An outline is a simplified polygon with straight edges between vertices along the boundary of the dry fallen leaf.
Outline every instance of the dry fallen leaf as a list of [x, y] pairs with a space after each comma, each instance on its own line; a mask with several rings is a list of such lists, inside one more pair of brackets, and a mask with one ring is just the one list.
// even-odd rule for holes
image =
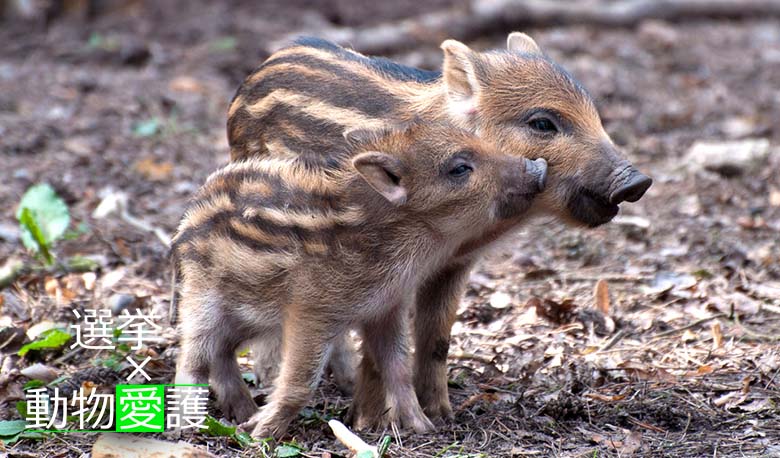
[[494, 403], [498, 401], [500, 397], [494, 392], [492, 393], [478, 393], [471, 396], [462, 403], [457, 409], [458, 411], [462, 411], [469, 408], [474, 405], [481, 402]]
[[627, 374], [632, 375], [640, 380], [652, 381], [670, 383], [676, 383], [678, 378], [661, 368], [656, 368], [648, 366], [638, 362], [627, 361], [618, 365], [621, 369], [625, 370]]
[[770, 191], [769, 198], [769, 204], [772, 206], [776, 207], [780, 207], [780, 190], [777, 189], [773, 187]]
[[723, 345], [723, 336], [720, 323], [716, 322], [711, 324], [711, 332], [713, 339], [713, 350], [720, 349]]
[[585, 393], [585, 397], [599, 401], [606, 402], [612, 402], [619, 401], [625, 399], [625, 395], [606, 395], [599, 393], [593, 392], [595, 393]]
[[737, 224], [741, 227], [745, 229], [758, 229], [766, 227], [766, 222], [760, 215], [752, 217], [748, 216], [742, 216], [737, 219]]
[[592, 441], [598, 444], [604, 445], [612, 449], [621, 449], [623, 446], [623, 442], [621, 441], [614, 440], [608, 437], [604, 436], [600, 434], [594, 434], [590, 437]]
[[24, 376], [30, 379], [37, 379], [42, 381], [48, 383], [56, 379], [59, 375], [58, 371], [51, 367], [41, 363], [36, 363], [32, 365], [20, 370], [20, 373]]
[[97, 278], [97, 275], [93, 272], [87, 272], [82, 275], [82, 279], [84, 286], [87, 291], [91, 291], [94, 289]]
[[605, 315], [609, 315], [610, 309], [610, 301], [608, 285], [605, 279], [600, 279], [596, 284], [594, 291], [594, 295], [596, 307], [600, 311]]
[[702, 376], [710, 374], [714, 372], [714, 368], [710, 365], [702, 365], [695, 371], [689, 371], [684, 375], [687, 377], [695, 377]]
[[690, 330], [685, 330], [681, 336], [681, 340], [686, 343], [694, 342], [695, 341], [699, 339], [699, 337], [697, 334]]
[[59, 283], [57, 279], [53, 277], [47, 277], [44, 284], [44, 288], [48, 296], [52, 297], [56, 299], [58, 296], [58, 292], [60, 288]]
[[713, 405], [720, 407], [725, 407], [726, 409], [730, 409], [739, 405], [743, 403], [747, 398], [747, 394], [745, 394], [740, 391], [733, 391], [725, 394], [717, 398], [712, 401]]
[[630, 456], [634, 454], [641, 447], [642, 437], [642, 433], [639, 429], [631, 432], [624, 440], [623, 446], [620, 448], [619, 452], [621, 456]]
[[743, 404], [738, 406], [739, 410], [752, 413], [761, 411], [766, 410], [774, 409], [775, 407], [774, 403], [768, 398], [761, 398], [759, 399], [755, 399], [749, 403]]
[[196, 78], [186, 75], [182, 75], [177, 77], [172, 80], [169, 85], [170, 89], [174, 91], [187, 92], [203, 92], [204, 90], [203, 86]]
[[174, 167], [172, 163], [167, 161], [161, 162], [156, 161], [154, 158], [149, 157], [139, 160], [135, 165], [136, 172], [138, 172], [148, 180], [153, 181], [163, 181], [168, 179], [171, 177]]
[[82, 383], [81, 387], [85, 396], [90, 396], [94, 392], [95, 392], [99, 385], [91, 381], [87, 380]]
[[742, 380], [742, 393], [747, 395], [750, 391], [751, 384], [753, 383], [754, 379], [752, 376], [748, 375], [749, 376], [745, 376]]
[[537, 315], [540, 316], [554, 324], [561, 325], [569, 323], [574, 319], [575, 315], [576, 304], [569, 298], [565, 299], [559, 303], [550, 299], [530, 298], [526, 307], [535, 307]]

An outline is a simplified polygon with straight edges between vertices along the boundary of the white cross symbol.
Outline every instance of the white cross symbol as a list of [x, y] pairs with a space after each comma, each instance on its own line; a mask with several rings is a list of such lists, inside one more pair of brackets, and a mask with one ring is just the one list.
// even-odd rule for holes
[[131, 356], [127, 356], [126, 359], [128, 361], [135, 367], [135, 370], [128, 376], [126, 380], [129, 381], [137, 374], [139, 374], [146, 378], [147, 381], [150, 381], [150, 376], [142, 368], [151, 360], [151, 356], [147, 356], [144, 361], [139, 364], [137, 364]]

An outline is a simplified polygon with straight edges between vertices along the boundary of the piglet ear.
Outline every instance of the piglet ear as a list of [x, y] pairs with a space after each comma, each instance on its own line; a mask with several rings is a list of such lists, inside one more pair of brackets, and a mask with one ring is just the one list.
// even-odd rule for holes
[[479, 84], [474, 65], [474, 61], [477, 57], [473, 51], [466, 45], [455, 40], [446, 40], [441, 45], [444, 55], [442, 75], [447, 94], [448, 108], [453, 118], [462, 120], [475, 113], [477, 104], [477, 95], [479, 91]]
[[397, 158], [381, 152], [366, 152], [355, 157], [352, 162], [353, 166], [361, 176], [372, 188], [395, 206], [401, 206], [406, 202], [407, 196], [407, 191], [403, 184], [403, 166], [400, 160]]
[[542, 54], [542, 51], [535, 41], [527, 34], [520, 32], [513, 32], [508, 35], [507, 42], [507, 49], [512, 52], [530, 54]]

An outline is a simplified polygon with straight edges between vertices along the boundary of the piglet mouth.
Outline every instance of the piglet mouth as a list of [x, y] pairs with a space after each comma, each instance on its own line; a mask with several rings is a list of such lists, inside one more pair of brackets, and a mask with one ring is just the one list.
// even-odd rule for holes
[[619, 212], [619, 206], [610, 202], [609, 198], [587, 188], [579, 188], [572, 196], [568, 202], [568, 209], [575, 218], [585, 224], [591, 227], [595, 227], [606, 223], [612, 220]]

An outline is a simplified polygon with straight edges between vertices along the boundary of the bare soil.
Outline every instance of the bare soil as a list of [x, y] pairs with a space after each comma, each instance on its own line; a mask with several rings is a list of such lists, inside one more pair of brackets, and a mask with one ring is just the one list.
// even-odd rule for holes
[[[482, 262], [474, 273], [456, 324], [449, 365], [455, 420], [428, 436], [388, 431], [362, 434], [370, 443], [389, 433], [396, 437], [389, 456], [403, 457], [620, 456], [723, 457], [780, 455], [780, 151], [780, 19], [737, 21], [718, 20], [681, 23], [645, 22], [633, 30], [579, 26], [527, 30], [549, 54], [580, 79], [598, 101], [607, 132], [655, 183], [641, 202], [624, 205], [616, 222], [593, 230], [567, 228], [554, 221], [536, 221]], [[114, 293], [130, 294], [140, 308], [167, 316], [170, 282], [167, 249], [152, 233], [139, 230], [116, 216], [96, 220], [90, 215], [106, 195], [123, 191], [129, 198], [128, 212], [169, 233], [174, 231], [188, 198], [210, 172], [228, 161], [225, 127], [227, 105], [242, 78], [265, 57], [262, 44], [290, 31], [328, 22], [355, 27], [436, 9], [444, 2], [380, 2], [372, 7], [339, 0], [325, 1], [312, 9], [307, 1], [213, 2], [158, 2], [100, 16], [92, 21], [70, 16], [53, 21], [46, 29], [39, 23], [5, 22], [0, 29], [0, 235], [0, 261], [13, 256], [32, 261], [16, 237], [16, 204], [30, 184], [50, 182], [70, 205], [74, 227], [86, 222], [90, 230], [57, 246], [58, 257], [90, 256], [100, 264], [95, 283], [80, 273], [29, 273], [2, 292], [2, 325], [26, 329], [39, 322], [74, 323], [73, 308], [103, 308]], [[732, 177], [697, 169], [685, 157], [694, 141], [726, 141], [764, 137], [774, 149], [767, 160]], [[312, 456], [346, 456], [346, 449], [334, 439], [323, 419], [342, 416], [349, 400], [325, 382], [290, 434]], [[89, 451], [96, 435], [55, 436], [42, 441], [24, 440], [0, 452], [0, 456], [81, 456]], [[14, 406], [26, 378], [15, 372], [35, 362], [17, 357], [7, 348], [1, 349], [0, 419], [20, 418]], [[168, 328], [165, 343], [152, 347], [154, 381], [171, 381], [177, 344], [174, 333]], [[94, 365], [95, 355], [51, 352], [36, 357], [65, 375]], [[259, 448], [242, 449], [228, 439], [194, 435], [187, 439], [222, 456], [264, 456]], [[433, 46], [391, 58], [436, 69], [442, 56]], [[481, 49], [503, 46], [506, 29], [468, 44]], [[599, 279], [607, 283], [608, 303], [593, 292]]]

